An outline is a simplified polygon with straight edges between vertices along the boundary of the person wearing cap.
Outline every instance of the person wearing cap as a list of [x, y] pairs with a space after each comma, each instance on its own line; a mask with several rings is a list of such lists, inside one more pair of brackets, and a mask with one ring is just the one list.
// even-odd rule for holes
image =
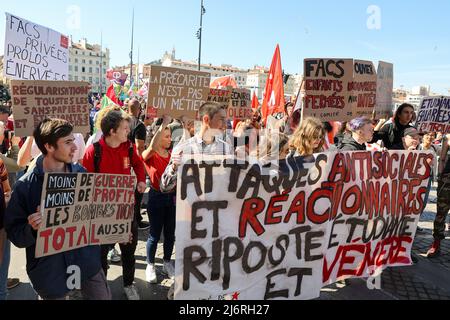
[[401, 142], [392, 146], [391, 150], [417, 150], [417, 149], [421, 142], [421, 138], [424, 134], [420, 132], [415, 128], [411, 127], [404, 130], [403, 135]]
[[346, 134], [338, 146], [341, 151], [365, 151], [367, 148], [366, 143], [370, 142], [373, 137], [374, 129], [371, 122], [368, 118], [362, 117], [354, 119], [347, 123], [347, 127], [350, 131], [352, 135]]

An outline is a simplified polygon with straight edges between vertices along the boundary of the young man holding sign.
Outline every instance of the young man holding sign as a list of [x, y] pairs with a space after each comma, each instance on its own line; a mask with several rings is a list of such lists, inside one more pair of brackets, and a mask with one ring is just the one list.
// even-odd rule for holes
[[[84, 298], [91, 300], [111, 300], [111, 294], [101, 267], [100, 252], [100, 246], [89, 246], [40, 258], [35, 257], [36, 242], [38, 231], [42, 222], [42, 214], [39, 208], [45, 173], [69, 173], [86, 172], [82, 166], [72, 164], [72, 158], [77, 148], [74, 142], [73, 126], [65, 120], [53, 119], [44, 119], [34, 131], [34, 138], [42, 154], [37, 160], [34, 169], [21, 178], [14, 187], [11, 199], [5, 217], [5, 226], [9, 238], [18, 248], [26, 248], [27, 260], [27, 272], [34, 289], [43, 300], [64, 300], [69, 291], [80, 288], [72, 286], [79, 280], [81, 284], [81, 290]], [[81, 279], [74, 279], [74, 275], [80, 277]]]
[[[131, 168], [135, 172], [138, 182], [137, 191], [142, 194], [146, 189], [144, 164], [136, 151], [136, 146], [128, 140], [130, 129], [129, 117], [119, 111], [113, 110], [105, 115], [101, 122], [101, 128], [103, 135], [99, 142], [92, 145], [87, 149], [83, 161], [83, 163], [88, 172], [116, 174], [131, 175]], [[126, 295], [129, 300], [139, 300], [140, 298], [137, 290], [134, 284], [135, 266], [135, 254], [138, 238], [138, 226], [135, 218], [132, 224], [132, 238], [129, 244], [120, 244], [122, 256], [123, 278], [124, 290]], [[107, 257], [110, 245], [103, 245], [101, 258], [103, 270], [106, 274], [108, 268]]]

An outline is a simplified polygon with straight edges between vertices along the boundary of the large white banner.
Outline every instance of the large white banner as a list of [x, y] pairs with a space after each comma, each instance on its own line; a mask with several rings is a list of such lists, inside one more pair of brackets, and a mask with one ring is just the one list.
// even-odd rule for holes
[[235, 163], [219, 158], [198, 157], [179, 168], [177, 195], [176, 258], [175, 298], [196, 300], [311, 299], [319, 297], [321, 288], [338, 280], [353, 277], [369, 277], [389, 266], [411, 265], [410, 253], [420, 215], [425, 205], [423, 201], [430, 175], [432, 155], [426, 152], [393, 151], [389, 152], [359, 152], [325, 153], [306, 158], [291, 158], [287, 161], [280, 161], [279, 167], [271, 170], [256, 164]]
[[68, 80], [69, 52], [69, 38], [55, 31], [13, 15], [6, 13], [6, 17], [4, 63], [4, 76], [9, 79], [32, 80], [48, 80], [52, 81], [61, 80]]

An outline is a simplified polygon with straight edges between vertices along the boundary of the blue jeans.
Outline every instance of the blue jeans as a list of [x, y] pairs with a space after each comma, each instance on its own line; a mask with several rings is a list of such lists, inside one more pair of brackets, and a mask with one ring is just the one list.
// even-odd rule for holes
[[169, 193], [167, 194], [159, 192], [153, 189], [150, 189], [148, 203], [148, 211], [150, 227], [149, 237], [147, 243], [147, 263], [152, 264], [155, 262], [155, 255], [162, 230], [164, 233], [164, 243], [163, 247], [164, 251], [164, 261], [170, 261], [172, 254], [175, 241], [176, 209], [175, 204], [176, 198], [175, 193]]
[[0, 266], [0, 301], [6, 300], [8, 292], [7, 289], [7, 285], [8, 271], [10, 263], [10, 245], [11, 245], [9, 240], [6, 240], [4, 246], [3, 260], [1, 265]]

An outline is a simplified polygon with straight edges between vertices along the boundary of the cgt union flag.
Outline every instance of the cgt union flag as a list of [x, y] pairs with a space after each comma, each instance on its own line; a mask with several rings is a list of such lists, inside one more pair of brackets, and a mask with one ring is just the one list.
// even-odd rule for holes
[[284, 87], [282, 71], [281, 62], [281, 57], [280, 52], [279, 45], [277, 45], [273, 58], [270, 70], [265, 89], [265, 94], [262, 105], [262, 117], [265, 123], [268, 116], [276, 113], [280, 113], [284, 112], [285, 99], [284, 96]]

